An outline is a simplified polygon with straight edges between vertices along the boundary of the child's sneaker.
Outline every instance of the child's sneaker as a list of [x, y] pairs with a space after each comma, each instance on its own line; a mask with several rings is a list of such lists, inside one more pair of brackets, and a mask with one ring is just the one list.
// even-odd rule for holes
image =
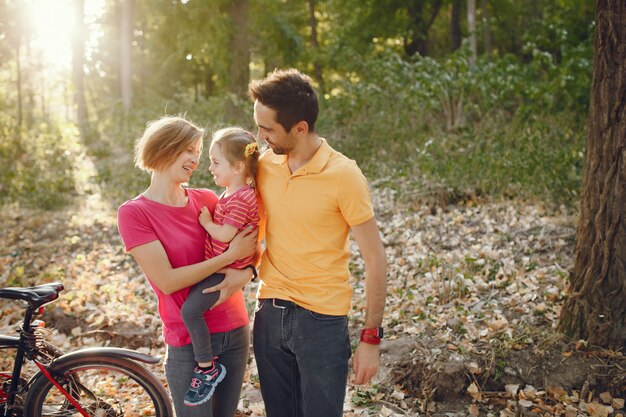
[[194, 370], [194, 374], [192, 379], [190, 388], [187, 392], [184, 399], [184, 404], [188, 406], [196, 406], [204, 403], [210, 400], [218, 383], [222, 381], [226, 374], [226, 368], [221, 364], [215, 361], [212, 369], [204, 371], [197, 367]]

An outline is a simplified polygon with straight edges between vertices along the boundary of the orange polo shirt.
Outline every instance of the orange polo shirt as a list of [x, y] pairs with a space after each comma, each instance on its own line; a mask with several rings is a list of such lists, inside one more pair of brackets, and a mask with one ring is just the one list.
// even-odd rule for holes
[[322, 314], [347, 315], [350, 309], [352, 289], [349, 283], [349, 227], [364, 223], [374, 217], [367, 181], [356, 163], [330, 147], [325, 139], [310, 161], [293, 173], [289, 169], [286, 155], [275, 155], [270, 149], [259, 158], [257, 181], [258, 188], [266, 216], [266, 248], [263, 254], [259, 274], [261, 279], [258, 298], [278, 298], [292, 301], [303, 307]]

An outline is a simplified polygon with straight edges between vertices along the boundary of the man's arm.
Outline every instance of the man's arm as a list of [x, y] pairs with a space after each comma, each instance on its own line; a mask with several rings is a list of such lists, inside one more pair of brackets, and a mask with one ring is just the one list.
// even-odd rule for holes
[[[375, 218], [372, 218], [364, 223], [352, 227], [353, 236], [357, 243], [365, 263], [366, 305], [365, 328], [381, 327], [386, 296], [386, 288], [387, 264], [385, 252]], [[354, 354], [353, 365], [355, 375], [353, 382], [357, 384], [366, 384], [377, 374], [380, 358], [379, 346], [360, 342]]]

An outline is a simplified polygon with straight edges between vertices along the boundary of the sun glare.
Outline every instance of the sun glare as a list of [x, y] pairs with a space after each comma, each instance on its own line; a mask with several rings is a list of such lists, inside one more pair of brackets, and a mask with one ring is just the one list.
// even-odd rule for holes
[[62, 69], [69, 68], [71, 64], [72, 46], [71, 42], [74, 25], [74, 15], [73, 2], [70, 0], [35, 0], [27, 4], [29, 17], [34, 31], [32, 46], [41, 50], [45, 62], [50, 65]]
[[[41, 50], [44, 62], [54, 68], [63, 70], [71, 68], [72, 48], [72, 39], [75, 23], [75, 0], [32, 0], [26, 3], [27, 11], [33, 32], [32, 37], [32, 46]], [[85, 23], [87, 27], [87, 37], [94, 22], [103, 12], [104, 0], [85, 0]], [[86, 39], [86, 48], [89, 49], [89, 39]]]

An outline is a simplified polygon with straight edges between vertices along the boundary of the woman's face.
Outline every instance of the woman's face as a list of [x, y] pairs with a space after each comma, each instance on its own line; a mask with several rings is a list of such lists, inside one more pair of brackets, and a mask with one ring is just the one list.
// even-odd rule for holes
[[165, 171], [171, 176], [173, 181], [183, 183], [188, 182], [192, 174], [198, 166], [199, 164], [202, 148], [202, 143], [201, 139], [198, 139], [184, 150]]

